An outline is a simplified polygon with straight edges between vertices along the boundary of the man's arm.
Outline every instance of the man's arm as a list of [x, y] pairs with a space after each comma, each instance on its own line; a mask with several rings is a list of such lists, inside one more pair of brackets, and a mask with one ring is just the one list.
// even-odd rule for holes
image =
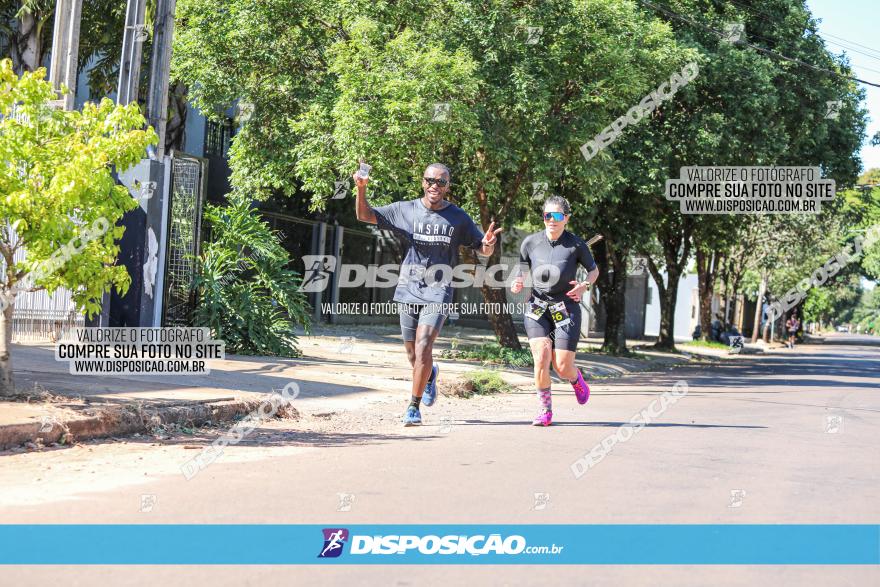
[[488, 257], [493, 254], [495, 245], [497, 241], [497, 234], [504, 229], [500, 228], [493, 230], [494, 226], [494, 220], [488, 228], [482, 240], [482, 245], [480, 249], [480, 255]]
[[366, 223], [377, 224], [377, 218], [372, 208], [366, 200], [366, 188], [369, 178], [362, 178], [355, 173], [353, 176], [357, 189], [356, 204], [356, 215], [358, 220]]

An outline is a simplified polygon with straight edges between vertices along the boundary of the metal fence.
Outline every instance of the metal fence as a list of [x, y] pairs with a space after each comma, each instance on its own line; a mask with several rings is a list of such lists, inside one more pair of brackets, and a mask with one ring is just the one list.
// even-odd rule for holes
[[72, 328], [84, 326], [84, 316], [77, 311], [73, 302], [71, 292], [66, 289], [60, 288], [50, 295], [45, 291], [20, 294], [16, 299], [12, 323], [12, 339], [14, 343], [27, 342], [53, 342], [59, 339]]
[[[76, 311], [70, 290], [59, 288], [50, 296], [45, 290], [19, 293], [15, 299], [12, 322], [12, 342], [33, 342], [54, 341], [73, 327], [84, 325], [84, 317]], [[21, 247], [14, 253], [13, 262], [18, 263], [26, 260], [26, 251]], [[17, 241], [17, 235], [10, 225], [5, 226], [11, 241]], [[0, 271], [5, 271], [5, 263], [0, 258]]]
[[206, 166], [204, 160], [181, 154], [175, 154], [172, 159], [171, 186], [169, 207], [167, 252], [165, 271], [165, 289], [162, 326], [184, 326], [191, 325], [196, 302], [195, 292], [190, 288], [196, 272], [196, 258], [200, 252], [201, 222], [205, 196]]

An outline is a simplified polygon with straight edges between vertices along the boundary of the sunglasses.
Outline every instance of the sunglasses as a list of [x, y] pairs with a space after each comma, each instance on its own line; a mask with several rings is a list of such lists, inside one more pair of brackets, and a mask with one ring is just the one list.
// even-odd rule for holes
[[446, 187], [449, 183], [448, 179], [442, 178], [434, 178], [424, 177], [423, 180], [427, 183], [429, 187], [436, 184], [441, 187]]
[[565, 214], [561, 212], [545, 212], [543, 215], [543, 219], [546, 221], [550, 221], [551, 219], [557, 222], [561, 222], [564, 218]]

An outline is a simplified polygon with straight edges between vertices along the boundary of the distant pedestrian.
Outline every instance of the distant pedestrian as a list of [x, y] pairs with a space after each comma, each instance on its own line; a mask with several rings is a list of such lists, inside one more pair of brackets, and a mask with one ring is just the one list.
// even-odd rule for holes
[[786, 322], [786, 329], [788, 333], [789, 337], [788, 344], [788, 348], [793, 349], [794, 347], [797, 334], [800, 328], [800, 321], [797, 316], [797, 312], [794, 311]]

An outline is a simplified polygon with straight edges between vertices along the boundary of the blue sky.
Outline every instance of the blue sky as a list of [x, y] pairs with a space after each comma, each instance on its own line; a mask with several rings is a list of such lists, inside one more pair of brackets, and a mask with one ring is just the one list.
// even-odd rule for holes
[[[880, 0], [806, 0], [816, 20], [820, 20], [819, 31], [827, 43], [827, 47], [836, 54], [846, 51], [857, 77], [869, 81], [880, 84]], [[860, 84], [866, 91], [866, 106], [869, 112], [868, 139], [880, 130], [880, 88]], [[864, 169], [880, 168], [880, 147], [871, 147], [866, 142], [861, 152]], [[837, 42], [841, 42], [859, 51], [873, 56], [864, 55], [841, 47]]]

